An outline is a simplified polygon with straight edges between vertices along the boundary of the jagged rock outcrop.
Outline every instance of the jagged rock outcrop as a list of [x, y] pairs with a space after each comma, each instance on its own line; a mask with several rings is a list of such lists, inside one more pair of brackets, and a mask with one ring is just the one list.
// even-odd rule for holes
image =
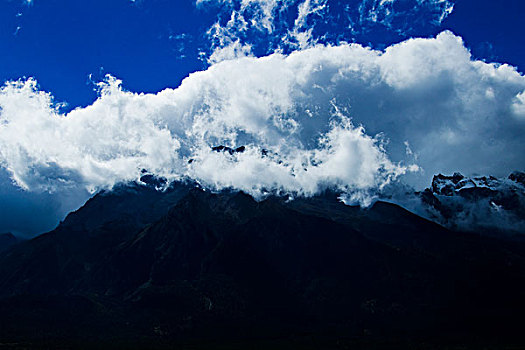
[[434, 176], [431, 187], [419, 193], [423, 203], [429, 207], [429, 211], [433, 219], [454, 229], [469, 231], [493, 232], [497, 234], [503, 232], [519, 234], [525, 234], [525, 173], [515, 171], [506, 178], [483, 177], [466, 177], [458, 173], [448, 176], [441, 174]]

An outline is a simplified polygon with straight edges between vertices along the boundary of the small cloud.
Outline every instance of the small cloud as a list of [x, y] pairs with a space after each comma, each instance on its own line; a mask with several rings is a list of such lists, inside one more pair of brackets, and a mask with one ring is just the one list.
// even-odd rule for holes
[[172, 34], [168, 35], [168, 40], [169, 40], [172, 47], [172, 50], [176, 53], [177, 57], [175, 58], [180, 59], [182, 59], [186, 57], [187, 48], [187, 44], [193, 40], [192, 36], [186, 33], [181, 33], [177, 34]]
[[247, 44], [241, 44], [240, 40], [237, 40], [226, 46], [215, 49], [213, 53], [209, 56], [208, 62], [212, 64], [217, 63], [222, 61], [236, 59], [242, 57], [251, 56], [252, 52], [251, 51], [251, 46]]

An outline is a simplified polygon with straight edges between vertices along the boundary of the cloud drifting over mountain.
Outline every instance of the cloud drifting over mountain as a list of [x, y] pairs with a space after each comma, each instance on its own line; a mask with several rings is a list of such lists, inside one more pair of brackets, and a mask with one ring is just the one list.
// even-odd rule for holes
[[[177, 89], [167, 89], [155, 94], [138, 94], [125, 91], [118, 80], [111, 77], [100, 85], [100, 97], [90, 106], [76, 109], [65, 115], [53, 104], [51, 94], [39, 90], [34, 79], [6, 83], [0, 93], [0, 162], [19, 186], [32, 191], [55, 191], [67, 188], [85, 188], [91, 191], [112, 186], [116, 182], [138, 179], [141, 168], [172, 179], [188, 176], [212, 188], [234, 187], [258, 196], [274, 191], [295, 192], [308, 195], [329, 187], [335, 187], [348, 194], [350, 200], [367, 204], [370, 194], [399, 176], [415, 186], [427, 185], [433, 173], [459, 171], [466, 174], [485, 173], [504, 175], [513, 170], [523, 170], [525, 149], [522, 140], [525, 124], [522, 111], [525, 91], [525, 77], [513, 67], [472, 60], [461, 39], [449, 32], [444, 32], [433, 39], [411, 39], [381, 51], [375, 51], [357, 44], [321, 45], [286, 55], [277, 53], [264, 57], [246, 57], [217, 63], [206, 70], [191, 74]], [[210, 148], [219, 145], [234, 147], [247, 146], [244, 153], [213, 152]]]

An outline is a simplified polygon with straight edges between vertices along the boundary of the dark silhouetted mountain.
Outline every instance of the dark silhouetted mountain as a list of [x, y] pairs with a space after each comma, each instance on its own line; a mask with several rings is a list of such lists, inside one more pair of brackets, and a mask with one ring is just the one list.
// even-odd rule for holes
[[[213, 152], [222, 153], [226, 153], [230, 155], [233, 155], [237, 153], [242, 153], [246, 150], [245, 146], [240, 146], [236, 148], [232, 148], [227, 146], [221, 145], [217, 146], [215, 146], [211, 148]], [[194, 162], [196, 160], [192, 159], [189, 159], [188, 162], [190, 164]]]
[[355, 348], [450, 348], [451, 344], [481, 346], [523, 345], [521, 314], [525, 311], [525, 245], [506, 236], [500, 239], [451, 231], [392, 204], [378, 202], [368, 209], [343, 205], [331, 191], [315, 197], [288, 201], [284, 198], [270, 197], [260, 202], [241, 192], [210, 193], [190, 184], [174, 183], [164, 191], [157, 191], [158, 184], [151, 179], [98, 194], [77, 211], [71, 214], [53, 231], [13, 247], [0, 260], [0, 342], [31, 346], [154, 348], [279, 348], [336, 349]]
[[228, 153], [231, 155], [233, 155], [235, 153], [243, 153], [245, 150], [245, 146], [241, 146], [236, 148], [235, 149], [227, 146], [221, 145], [213, 147], [212, 146], [212, 150], [216, 152], [221, 152]]
[[0, 252], [3, 252], [20, 241], [11, 233], [9, 232], [7, 233], [1, 233], [0, 236]]

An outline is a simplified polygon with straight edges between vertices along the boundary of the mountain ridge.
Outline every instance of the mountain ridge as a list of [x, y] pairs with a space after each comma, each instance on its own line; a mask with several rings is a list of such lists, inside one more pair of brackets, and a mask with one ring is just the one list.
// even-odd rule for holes
[[516, 236], [525, 234], [525, 173], [516, 171], [505, 178], [498, 178], [491, 176], [485, 176], [467, 177], [459, 173], [448, 176], [440, 174], [434, 176], [430, 187], [419, 193], [419, 197], [430, 219], [457, 231], [463, 231], [478, 232], [491, 235], [512, 235]]
[[4, 251], [8, 249], [12, 246], [16, 244], [20, 241], [17, 237], [10, 232], [6, 232], [4, 233], [0, 233], [0, 252]]
[[[258, 202], [245, 193], [236, 191], [210, 192], [187, 183], [175, 183], [161, 192], [152, 182], [119, 187], [114, 191], [98, 194], [77, 211], [69, 215], [55, 230], [14, 247], [0, 256], [0, 306], [0, 340], [29, 339], [38, 345], [47, 336], [67, 343], [76, 339], [97, 336], [103, 345], [112, 339], [144, 339], [169, 345], [177, 339], [182, 341], [212, 339], [220, 344], [241, 338], [254, 342], [258, 339], [305, 332], [330, 342], [350, 336], [356, 341], [379, 341], [385, 337], [393, 337], [401, 342], [439, 337], [453, 341], [478, 337], [495, 342], [505, 338], [519, 340], [519, 321], [513, 316], [525, 309], [525, 244], [518, 241], [452, 231], [393, 204], [379, 201], [367, 209], [343, 205], [334, 192], [290, 201], [281, 197], [270, 197]], [[41, 328], [40, 335], [30, 332]]]

